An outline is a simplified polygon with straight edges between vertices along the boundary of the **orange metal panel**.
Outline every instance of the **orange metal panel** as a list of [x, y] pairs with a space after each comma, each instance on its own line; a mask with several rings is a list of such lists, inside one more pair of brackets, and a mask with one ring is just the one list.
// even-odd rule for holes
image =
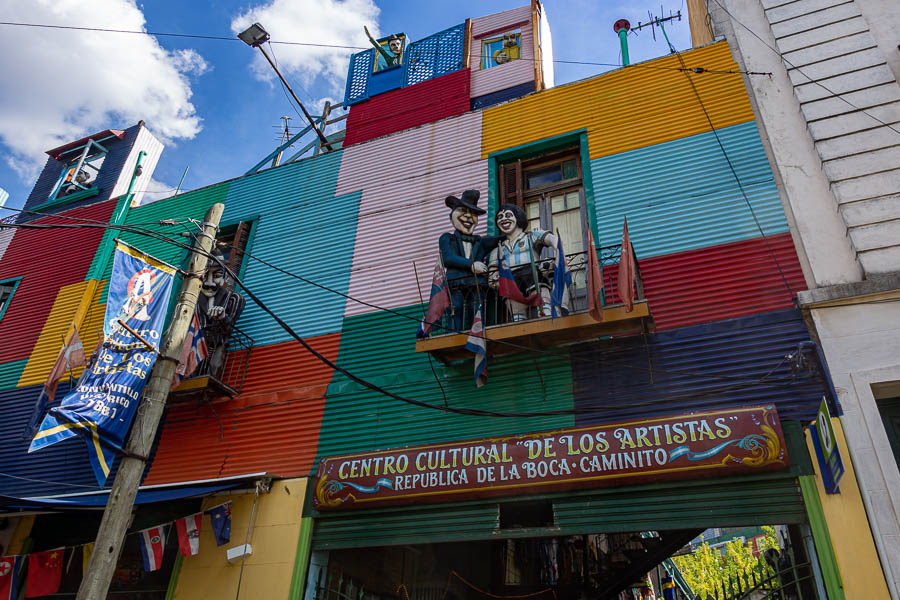
[[[311, 471], [316, 456], [327, 387], [333, 372], [294, 341], [254, 349], [242, 394], [232, 400], [216, 401], [212, 403], [187, 403], [170, 407], [150, 473], [144, 483], [151, 484], [214, 478], [265, 471], [285, 477], [304, 475]], [[310, 345], [333, 361], [337, 360], [340, 335], [336, 333], [309, 339]]]

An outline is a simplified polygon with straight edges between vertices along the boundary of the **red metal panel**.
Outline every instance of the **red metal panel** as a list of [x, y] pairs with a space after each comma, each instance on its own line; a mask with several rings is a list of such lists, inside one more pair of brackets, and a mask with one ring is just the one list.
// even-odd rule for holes
[[[19, 229], [0, 260], [0, 280], [22, 276], [21, 281], [0, 323], [0, 363], [28, 358], [40, 334], [61, 287], [84, 280], [104, 233], [102, 228], [70, 229]], [[83, 218], [107, 222], [115, 206], [115, 199], [67, 211], [59, 216]], [[54, 216], [31, 221], [30, 224], [73, 224], [73, 221]]]
[[[144, 484], [168, 483], [230, 476], [265, 471], [285, 477], [299, 476], [311, 472], [316, 456], [327, 387], [333, 371], [302, 349], [297, 341], [254, 349], [243, 393], [234, 399], [220, 402], [173, 405], [169, 410], [152, 467]], [[339, 333], [308, 339], [312, 346], [333, 361], [337, 360]]]
[[[807, 288], [790, 235], [786, 233], [765, 239], [760, 238], [696, 250], [655, 257], [639, 261], [646, 295], [658, 330], [663, 330], [790, 308], [793, 306], [793, 298], [782, 278], [769, 250], [770, 246], [794, 294]], [[609, 283], [616, 280], [617, 266], [604, 268], [604, 278], [607, 283], [607, 300], [610, 299]]]
[[[465, 68], [449, 74], [414, 85], [385, 93], [353, 106], [348, 115], [344, 147], [467, 112], [469, 108], [470, 71]], [[389, 156], [373, 157], [376, 161], [390, 160]]]

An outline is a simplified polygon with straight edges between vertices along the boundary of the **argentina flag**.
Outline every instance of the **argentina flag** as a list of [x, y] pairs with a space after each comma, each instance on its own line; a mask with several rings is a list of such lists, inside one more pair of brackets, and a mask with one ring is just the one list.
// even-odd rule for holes
[[125, 437], [130, 427], [157, 355], [174, 279], [175, 268], [118, 241], [110, 279], [104, 326], [104, 343], [95, 361], [90, 364], [78, 387], [45, 416], [29, 448], [28, 453], [78, 435], [83, 436], [88, 445], [90, 461], [99, 486], [105, 484], [117, 453], [121, 453]]

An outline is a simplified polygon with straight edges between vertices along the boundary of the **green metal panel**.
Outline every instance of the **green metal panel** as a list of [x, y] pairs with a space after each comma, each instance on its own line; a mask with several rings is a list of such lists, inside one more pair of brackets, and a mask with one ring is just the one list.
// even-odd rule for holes
[[825, 517], [813, 475], [804, 475], [799, 478], [800, 486], [808, 508], [810, 524], [817, 556], [829, 598], [833, 600], [844, 600], [844, 595], [841, 577]]
[[0, 389], [7, 389], [16, 387], [18, 381], [28, 361], [28, 358], [0, 364]]
[[803, 499], [796, 478], [786, 472], [780, 476], [767, 476], [694, 481], [641, 487], [635, 489], [621, 488], [587, 497], [568, 497], [554, 503], [555, 522], [561, 534], [677, 529], [773, 524], [797, 523], [806, 521]]
[[[490, 381], [480, 390], [474, 386], [472, 360], [445, 365], [433, 359], [434, 374], [427, 355], [414, 351], [417, 321], [384, 312], [345, 317], [337, 363], [359, 376], [401, 395], [435, 405], [443, 405], [442, 385], [448, 406], [516, 412], [567, 410], [572, 408], [571, 369], [568, 351], [562, 348], [558, 357], [541, 356], [539, 360], [528, 354], [489, 359]], [[363, 387], [336, 373], [329, 387], [319, 443], [318, 457], [345, 453], [460, 439], [488, 437], [574, 426], [573, 415], [549, 417], [473, 417], [413, 406]], [[398, 308], [400, 313], [421, 319], [422, 306]]]
[[493, 539], [499, 526], [499, 506], [495, 503], [475, 505], [453, 505], [440, 508], [408, 508], [335, 514], [316, 519], [312, 550], [430, 543], [436, 541], [451, 542]]
[[314, 523], [311, 518], [307, 517], [301, 519], [301, 526], [293, 568], [291, 583], [288, 596], [289, 600], [303, 600], [306, 583], [306, 577], [309, 565], [312, 534]]

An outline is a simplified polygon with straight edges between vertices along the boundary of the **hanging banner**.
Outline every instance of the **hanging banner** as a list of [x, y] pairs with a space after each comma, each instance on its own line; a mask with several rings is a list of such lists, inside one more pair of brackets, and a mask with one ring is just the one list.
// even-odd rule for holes
[[624, 485], [642, 482], [720, 476], [788, 468], [789, 463], [784, 437], [774, 405], [721, 410], [481, 440], [447, 443], [326, 458], [319, 463], [313, 506], [319, 510], [407, 503], [443, 502], [506, 494], [538, 493], [589, 487]]
[[[103, 486], [107, 479], [116, 453], [121, 450], [156, 358], [161, 339], [174, 278], [175, 268], [118, 241], [110, 279], [104, 326], [104, 344], [96, 359], [85, 372], [77, 388], [63, 399], [59, 407], [52, 408], [43, 421], [29, 448], [30, 452], [77, 435], [83, 435], [88, 444], [90, 461], [99, 485]], [[141, 337], [136, 337], [128, 328]]]

